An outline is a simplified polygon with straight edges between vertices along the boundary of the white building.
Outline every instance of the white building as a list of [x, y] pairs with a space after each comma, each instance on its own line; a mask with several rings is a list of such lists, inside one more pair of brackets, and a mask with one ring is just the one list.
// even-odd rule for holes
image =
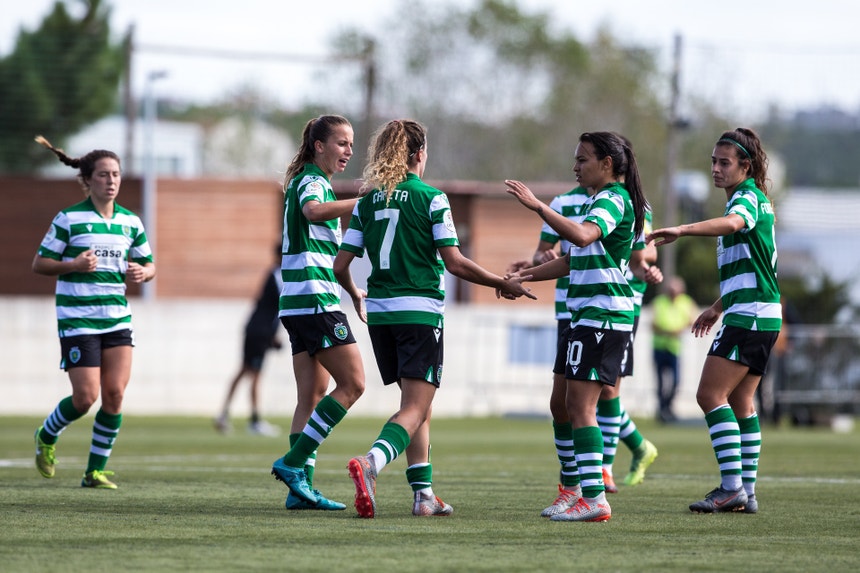
[[[159, 177], [190, 178], [210, 177], [219, 178], [257, 178], [279, 180], [296, 151], [296, 145], [286, 133], [258, 120], [243, 121], [237, 118], [229, 118], [207, 129], [199, 124], [157, 120], [152, 133], [156, 172]], [[121, 157], [125, 174], [138, 175], [143, 174], [144, 155], [147, 151], [143, 121], [135, 122], [133, 129], [133, 158], [126, 158], [126, 122], [123, 116], [110, 116], [99, 121], [70, 138], [64, 149], [69, 156], [78, 157], [94, 149], [108, 149], [115, 152]], [[41, 173], [49, 177], [68, 177], [68, 168], [59, 164], [49, 164]], [[50, 141], [50, 134], [45, 134]]]
[[788, 190], [776, 201], [775, 208], [777, 220], [777, 243], [779, 255], [779, 273], [784, 276], [801, 276], [813, 280], [825, 274], [837, 283], [849, 282], [852, 302], [860, 306], [860, 223], [860, 189], [836, 189], [794, 188]]

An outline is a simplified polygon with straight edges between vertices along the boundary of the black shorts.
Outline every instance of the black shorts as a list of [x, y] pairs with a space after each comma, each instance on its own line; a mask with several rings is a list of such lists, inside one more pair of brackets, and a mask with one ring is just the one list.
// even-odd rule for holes
[[424, 380], [438, 387], [440, 386], [443, 362], [443, 330], [426, 325], [404, 324], [406, 325], [373, 325], [368, 327], [376, 361], [384, 384], [388, 385], [399, 381], [403, 378], [410, 378]]
[[638, 329], [639, 321], [639, 316], [636, 316], [634, 320], [633, 329], [631, 333], [628, 346], [625, 350], [621, 365], [621, 377], [628, 377], [633, 375], [634, 357], [633, 347], [636, 333]]
[[250, 370], [261, 371], [266, 353], [272, 346], [272, 337], [264, 335], [252, 334], [246, 334], [244, 339], [243, 348], [243, 365]]
[[557, 321], [557, 344], [555, 360], [552, 373], [564, 375], [566, 371], [567, 346], [571, 321], [568, 319]]
[[282, 316], [281, 321], [289, 335], [293, 355], [306, 351], [311, 357], [320, 350], [339, 345], [354, 344], [356, 341], [349, 326], [346, 315], [340, 311], [315, 314]]
[[76, 367], [101, 367], [102, 350], [109, 348], [121, 346], [134, 346], [132, 330], [124, 329], [106, 333], [82, 335], [60, 338], [61, 350], [61, 359], [60, 368], [66, 371]]
[[716, 334], [707, 355], [719, 356], [742, 364], [748, 367], [751, 374], [762, 375], [766, 374], [769, 356], [778, 336], [779, 331], [754, 331], [738, 327], [723, 324]]
[[571, 328], [568, 339], [566, 358], [566, 367], [565, 378], [575, 380], [593, 380], [614, 387], [620, 374], [623, 355], [629, 343], [631, 332], [595, 328], [577, 325]]

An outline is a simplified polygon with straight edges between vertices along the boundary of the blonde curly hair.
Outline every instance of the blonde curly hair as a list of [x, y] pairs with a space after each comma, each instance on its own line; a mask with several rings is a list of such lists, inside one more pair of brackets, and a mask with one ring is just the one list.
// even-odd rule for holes
[[389, 201], [397, 185], [405, 180], [410, 167], [415, 163], [415, 154], [426, 147], [426, 129], [417, 121], [405, 119], [391, 120], [377, 130], [368, 149], [368, 162], [363, 172], [363, 182], [360, 193], [365, 194], [368, 190], [377, 189], [386, 192], [386, 202]]

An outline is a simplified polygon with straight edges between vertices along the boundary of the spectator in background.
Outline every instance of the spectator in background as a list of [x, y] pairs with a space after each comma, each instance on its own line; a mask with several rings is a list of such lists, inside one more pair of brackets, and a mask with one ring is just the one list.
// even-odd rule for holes
[[281, 343], [277, 335], [280, 326], [278, 316], [280, 291], [283, 283], [280, 270], [281, 244], [277, 244], [274, 252], [276, 259], [273, 267], [268, 270], [266, 280], [256, 300], [255, 306], [246, 324], [244, 334], [242, 363], [238, 372], [231, 381], [220, 415], [214, 419], [215, 428], [222, 433], [229, 433], [232, 429], [229, 414], [229, 409], [234, 393], [243, 378], [250, 377], [250, 401], [251, 413], [248, 428], [249, 433], [264, 436], [274, 437], [280, 435], [280, 428], [260, 419], [259, 408], [259, 388], [260, 376], [266, 353], [272, 348], [281, 349]]
[[653, 355], [656, 372], [656, 382], [658, 405], [658, 419], [663, 422], [674, 422], [677, 418], [672, 408], [680, 381], [679, 362], [681, 347], [681, 334], [692, 325], [698, 314], [697, 306], [694, 300], [685, 292], [686, 288], [683, 279], [679, 277], [674, 277], [666, 282], [664, 292], [653, 299], [652, 304]]

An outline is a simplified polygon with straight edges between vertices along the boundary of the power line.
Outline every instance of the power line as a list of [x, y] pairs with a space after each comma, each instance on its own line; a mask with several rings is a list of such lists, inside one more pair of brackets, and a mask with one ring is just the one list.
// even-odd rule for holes
[[240, 60], [255, 60], [290, 61], [313, 64], [363, 61], [367, 59], [366, 54], [359, 55], [319, 56], [313, 55], [270, 52], [248, 52], [222, 49], [150, 44], [137, 44], [133, 47], [137, 51], [156, 53], [177, 56], [183, 56]]

